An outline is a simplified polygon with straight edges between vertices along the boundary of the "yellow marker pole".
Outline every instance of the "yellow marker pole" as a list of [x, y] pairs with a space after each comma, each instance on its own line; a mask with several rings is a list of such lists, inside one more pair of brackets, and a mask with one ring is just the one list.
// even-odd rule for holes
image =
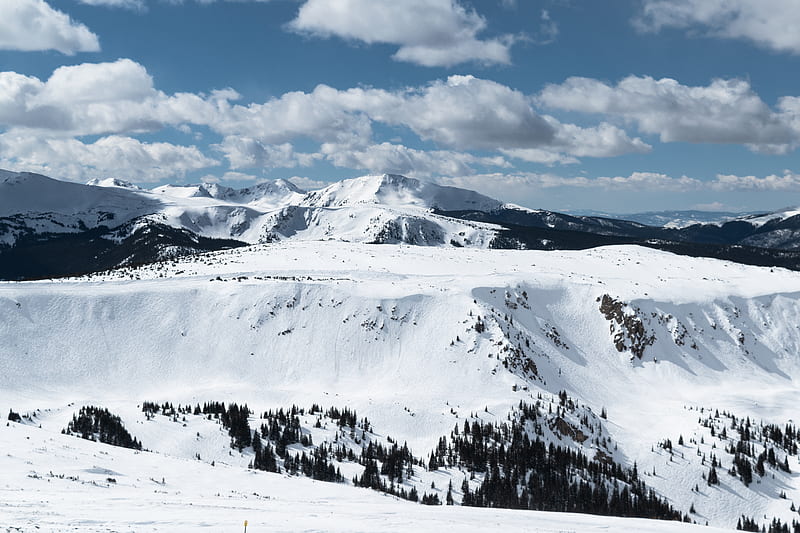
[[246, 533], [248, 524], [248, 522], [246, 519], [244, 522], [244, 533]]

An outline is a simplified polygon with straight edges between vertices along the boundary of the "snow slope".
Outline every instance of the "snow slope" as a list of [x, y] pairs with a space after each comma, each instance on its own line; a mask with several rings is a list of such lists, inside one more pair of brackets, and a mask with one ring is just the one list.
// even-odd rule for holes
[[268, 181], [243, 189], [234, 189], [214, 184], [178, 186], [170, 185], [144, 190], [119, 180], [94, 180], [87, 185], [63, 182], [35, 174], [0, 171], [0, 244], [13, 245], [21, 236], [42, 233], [76, 232], [103, 225], [113, 228], [136, 218], [138, 227], [156, 222], [185, 229], [204, 237], [239, 240], [249, 243], [271, 242], [279, 239], [322, 240], [334, 239], [363, 242], [403, 242], [428, 245], [451, 244], [486, 247], [496, 233], [496, 227], [432, 215], [432, 209], [491, 209], [502, 205], [497, 201], [467, 190], [440, 186], [394, 175], [368, 176], [343, 181], [316, 192], [307, 193], [285, 180]]
[[[246, 402], [257, 410], [297, 404], [348, 405], [423, 456], [457, 424], [477, 413], [500, 420], [521, 400], [552, 398], [562, 389], [596, 413], [609, 412], [601, 433], [612, 440], [615, 457], [631, 467], [635, 461], [646, 482], [684, 512], [694, 505], [698, 522], [732, 528], [741, 514], [792, 521], [791, 502], [800, 502], [800, 463], [790, 456], [790, 474], [773, 469], [748, 488], [726, 472], [732, 461], [720, 432], [727, 419], [718, 419], [715, 436], [702, 421], [713, 409], [783, 426], [796, 416], [800, 362], [800, 274], [680, 256], [636, 247], [610, 247], [578, 252], [548, 252], [363, 245], [358, 243], [285, 241], [71, 280], [0, 284], [0, 362], [0, 410], [62, 409], [50, 428], [64, 427], [70, 402], [124, 407], [148, 399], [191, 403], [212, 400]], [[722, 461], [719, 486], [707, 486], [703, 480], [712, 452]], [[669, 453], [659, 443], [686, 439]], [[582, 445], [596, 451], [606, 448], [592, 440]], [[525, 370], [525, 360], [535, 363], [535, 372]]]
[[60, 532], [70, 530], [94, 533], [113, 531], [239, 532], [247, 519], [249, 532], [395, 532], [416, 531], [421, 533], [442, 531], [479, 532], [494, 530], [547, 533], [604, 531], [609, 532], [673, 533], [716, 532], [721, 530], [677, 523], [571, 514], [451, 507], [432, 508], [401, 501], [363, 489], [247, 470], [218, 463], [213, 467], [204, 462], [177, 459], [159, 454], [134, 452], [17, 424], [4, 425], [0, 429], [0, 446], [4, 451], [0, 458], [3, 475], [0, 481], [0, 522], [6, 531]]
[[323, 189], [309, 193], [303, 201], [303, 205], [318, 207], [336, 207], [360, 204], [380, 204], [394, 207], [413, 206], [429, 209], [435, 208], [444, 211], [474, 210], [483, 211], [491, 211], [504, 206], [501, 202], [472, 191], [453, 187], [448, 187], [392, 174], [366, 176], [335, 183]]
[[143, 215], [158, 211], [162, 206], [160, 201], [148, 193], [130, 188], [84, 185], [60, 181], [36, 174], [26, 173], [16, 173], [0, 170], [0, 245], [11, 245], [22, 235], [34, 233], [75, 233], [102, 225], [115, 227]]

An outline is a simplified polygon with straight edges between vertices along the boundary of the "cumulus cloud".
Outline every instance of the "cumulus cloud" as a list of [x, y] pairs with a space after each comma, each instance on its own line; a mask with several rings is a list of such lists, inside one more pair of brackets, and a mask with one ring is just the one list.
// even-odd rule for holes
[[[142, 12], [147, 10], [147, 4], [146, 0], [76, 0], [86, 5], [128, 9]], [[242, 2], [265, 3], [273, 0], [219, 0], [229, 2]], [[180, 5], [190, 0], [158, 0], [169, 4]], [[218, 0], [193, 0], [199, 4], [212, 4]]]
[[289, 142], [276, 145], [263, 143], [256, 139], [238, 136], [229, 136], [224, 138], [222, 143], [215, 146], [228, 160], [232, 169], [255, 168], [292, 168], [298, 166], [310, 167], [317, 160], [323, 157], [319, 154], [311, 154], [295, 152], [293, 145]]
[[[290, 92], [261, 104], [253, 103], [246, 105], [229, 105], [226, 101], [218, 107], [219, 113], [209, 117], [208, 126], [225, 135], [243, 135], [255, 138], [266, 144], [281, 144], [299, 137], [309, 138], [322, 142], [334, 142], [350, 145], [363, 145], [372, 136], [371, 121], [356, 108], [349, 109], [337, 101], [338, 91], [321, 84], [312, 93]], [[204, 120], [206, 117], [200, 116], [194, 120]]]
[[502, 167], [510, 166], [502, 157], [478, 157], [468, 153], [432, 150], [426, 151], [413, 149], [402, 145], [387, 143], [380, 143], [358, 150], [344, 150], [334, 145], [323, 145], [322, 152], [331, 163], [338, 167], [351, 168], [367, 171], [371, 173], [392, 173], [420, 177], [435, 175], [472, 174], [474, 165]]
[[440, 178], [439, 183], [461, 187], [482, 189], [488, 185], [492, 187], [513, 187], [529, 189], [549, 189], [561, 187], [568, 187], [586, 189], [601, 189], [609, 191], [662, 191], [683, 192], [697, 190], [703, 188], [703, 182], [694, 178], [684, 176], [676, 178], [662, 173], [644, 172], [634, 172], [627, 176], [599, 177], [591, 178], [584, 176], [573, 176], [567, 177], [551, 173], [500, 173]]
[[631, 139], [620, 128], [604, 123], [596, 127], [586, 128], [560, 122], [553, 117], [537, 114], [530, 97], [505, 85], [471, 76], [452, 76], [443, 81], [435, 81], [425, 86], [392, 92], [378, 89], [354, 89], [339, 91], [329, 88], [317, 88], [313, 93], [329, 105], [339, 106], [349, 111], [362, 113], [377, 122], [409, 128], [420, 138], [454, 150], [498, 150], [524, 160], [550, 163], [578, 161], [572, 156], [591, 157], [610, 157], [626, 153], [648, 151], [651, 147], [639, 139]]
[[0, 50], [38, 51], [55, 50], [64, 54], [73, 55], [77, 52], [96, 52], [100, 50], [99, 38], [83, 24], [74, 21], [66, 14], [53, 8], [43, 0], [0, 0]]
[[501, 152], [509, 157], [528, 162], [543, 164], [548, 166], [577, 164], [581, 161], [577, 158], [557, 151], [553, 151], [536, 148], [517, 148], [515, 149], [501, 149]]
[[554, 173], [504, 172], [439, 177], [435, 180], [440, 184], [471, 189], [508, 201], [535, 204], [538, 198], [546, 196], [554, 197], [555, 191], [561, 191], [561, 195], [567, 197], [590, 194], [589, 190], [607, 193], [625, 194], [632, 198], [659, 195], [690, 195], [694, 199], [700, 197], [707, 198], [708, 202], [693, 205], [694, 209], [719, 211], [728, 208], [717, 199], [722, 195], [734, 193], [763, 192], [800, 192], [800, 174], [787, 170], [781, 175], [754, 176], [718, 175], [710, 179], [702, 179], [686, 176], [674, 177], [664, 173], [648, 172], [636, 172], [622, 176], [587, 177], [583, 175], [565, 176]]
[[794, 0], [642, 0], [642, 11], [635, 21], [636, 27], [643, 31], [658, 31], [666, 27], [693, 30], [705, 30], [707, 35], [715, 37], [750, 40], [767, 49], [800, 54], [800, 4]]
[[331, 182], [328, 182], [300, 176], [293, 176], [287, 179], [292, 183], [302, 190], [307, 191], [321, 189], [331, 184]]
[[[387, 161], [392, 158], [397, 168], [412, 168], [411, 161], [419, 162], [418, 168], [433, 168], [432, 160], [441, 159], [444, 149], [423, 164], [421, 153], [375, 144], [373, 124], [407, 128], [424, 141], [432, 142], [453, 154], [471, 150], [497, 151], [519, 159], [549, 164], [577, 162], [577, 157], [610, 157], [625, 153], [646, 151], [651, 148], [638, 138], [632, 139], [621, 129], [606, 123], [587, 128], [559, 122], [555, 118], [538, 114], [529, 96], [502, 84], [469, 76], [454, 76], [422, 86], [390, 91], [372, 88], [336, 89], [322, 84], [310, 92], [290, 92], [262, 103], [238, 104], [239, 94], [229, 88], [205, 94], [178, 93], [170, 95], [156, 89], [152, 78], [143, 66], [127, 58], [113, 62], [59, 67], [46, 81], [12, 72], [0, 72], [0, 124], [18, 134], [72, 137], [88, 135], [128, 135], [171, 127], [190, 132], [192, 125], [203, 126], [224, 137], [218, 146], [234, 169], [306, 166], [323, 157], [333, 159], [333, 153], [310, 154], [296, 153], [291, 145], [299, 139], [309, 139], [323, 145], [336, 145], [336, 161], [359, 161], [360, 168], [377, 169], [377, 154]], [[453, 160], [460, 170], [479, 161], [459, 155]]]
[[206, 157], [196, 146], [181, 146], [160, 142], [147, 144], [131, 137], [113, 136], [103, 137], [92, 143], [84, 143], [76, 139], [47, 139], [1, 134], [0, 139], [0, 162], [5, 167], [34, 171], [80, 181], [92, 178], [102, 178], [112, 176], [123, 176], [140, 181], [151, 182], [183, 176], [188, 172], [218, 165], [219, 161]]
[[800, 191], [800, 175], [787, 170], [781, 175], [770, 175], [762, 177], [757, 177], [752, 175], [746, 176], [728, 175], [718, 174], [715, 180], [709, 184], [711, 188], [718, 191]]
[[[339, 90], [322, 84], [310, 92], [289, 92], [262, 103], [237, 103], [241, 95], [229, 88], [205, 94], [180, 93], [166, 94], [155, 87], [153, 79], [143, 66], [126, 58], [111, 62], [58, 67], [46, 81], [12, 72], [0, 72], [0, 127], [19, 138], [68, 139], [89, 136], [124, 137], [171, 127], [190, 134], [195, 126], [207, 128], [222, 140], [212, 146], [222, 154], [232, 169], [309, 167], [322, 159], [341, 167], [424, 175], [472, 173], [475, 167], [508, 166], [507, 157], [550, 165], [576, 163], [579, 157], [612, 157], [627, 153], [647, 152], [651, 147], [638, 138], [630, 138], [623, 129], [605, 122], [591, 128], [562, 123], [552, 116], [538, 114], [531, 97], [500, 83], [468, 76], [453, 76], [421, 86], [390, 91], [366, 87]], [[373, 128], [376, 124], [396, 129], [406, 129], [422, 141], [436, 144], [436, 150], [412, 148], [399, 144], [376, 141]], [[310, 141], [318, 146], [310, 152], [297, 152], [293, 146]], [[490, 152], [490, 157], [473, 155], [470, 151]], [[786, 99], [785, 108], [790, 109], [797, 103]]]
[[426, 66], [449, 66], [472, 61], [489, 64], [510, 64], [510, 48], [513, 43], [513, 37], [505, 36], [498, 38], [482, 39], [477, 36], [487, 28], [486, 20], [476, 12], [463, 6], [456, 0], [307, 0], [300, 8], [296, 17], [288, 26], [292, 31], [323, 38], [334, 36], [369, 44], [382, 43], [398, 46], [394, 59]]
[[210, 184], [214, 183], [229, 182], [235, 181], [239, 182], [244, 181], [255, 181], [259, 178], [254, 175], [233, 171], [229, 171], [220, 176], [212, 174], [207, 174], [199, 178], [201, 182]]
[[596, 127], [585, 128], [570, 124], [563, 124], [550, 117], [545, 117], [553, 124], [556, 134], [552, 142], [548, 143], [546, 149], [538, 148], [521, 148], [509, 149], [501, 148], [500, 151], [508, 156], [530, 162], [539, 163], [551, 166], [557, 164], [576, 164], [580, 162], [576, 157], [613, 157], [629, 153], [646, 153], [651, 151], [652, 147], [638, 138], [631, 139], [624, 130], [605, 122]]
[[154, 88], [152, 79], [143, 66], [128, 59], [121, 59], [114, 62], [90, 63], [60, 67], [45, 81], [11, 72], [0, 72], [0, 124], [12, 129], [66, 136], [115, 134], [154, 131], [170, 125], [176, 126], [184, 123], [209, 124], [221, 121], [222, 103], [239, 96], [231, 90], [216, 91], [207, 96], [180, 92], [170, 96]]
[[370, 109], [371, 113], [380, 121], [407, 126], [423, 139], [457, 149], [474, 149], [521, 148], [549, 144], [556, 135], [557, 127], [541, 116], [532, 108], [530, 99], [520, 92], [493, 81], [476, 78], [472, 76], [451, 76], [445, 81], [436, 81], [425, 87], [404, 93], [398, 103], [392, 102], [380, 109]]
[[783, 152], [795, 148], [800, 137], [796, 102], [790, 99], [782, 100], [777, 111], [772, 110], [752, 89], [747, 81], [735, 79], [727, 80], [715, 79], [707, 86], [687, 86], [668, 78], [657, 80], [650, 77], [628, 76], [615, 85], [589, 78], [573, 77], [558, 85], [549, 85], [538, 95], [538, 101], [545, 106], [567, 110], [616, 116], [633, 123], [644, 133], [659, 135], [662, 142], [719, 143], [747, 145], [756, 151]]

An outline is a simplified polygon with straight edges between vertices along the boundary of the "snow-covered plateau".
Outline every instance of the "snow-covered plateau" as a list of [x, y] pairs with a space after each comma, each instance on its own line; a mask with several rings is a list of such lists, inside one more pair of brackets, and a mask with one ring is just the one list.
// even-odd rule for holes
[[[416, 459], [398, 478], [380, 478], [394, 489], [461, 503], [480, 492], [493, 470], [476, 468], [457, 441], [491, 426], [482, 446], [512, 446], [500, 426], [515, 423], [533, 438], [582, 454], [596, 465], [613, 463], [631, 470], [614, 478], [591, 478], [590, 470], [569, 470], [592, 486], [629, 487], [636, 478], [681, 514], [698, 524], [734, 529], [743, 516], [768, 527], [775, 518], [791, 526], [800, 497], [800, 468], [795, 431], [800, 363], [800, 275], [794, 272], [683, 256], [632, 246], [549, 252], [287, 240], [68, 279], [0, 283], [0, 412], [21, 413], [21, 422], [1, 426], [0, 523], [24, 530], [143, 531], [238, 530], [247, 518], [253, 531], [519, 530], [524, 531], [693, 531], [694, 525], [570, 514], [422, 506], [352, 486], [369, 462], [330, 456], [343, 482], [327, 483], [287, 475], [292, 459], [326, 445], [359, 452], [369, 444], [406, 444]], [[253, 470], [254, 447], [233, 446], [225, 423], [205, 412], [206, 402], [248, 404], [250, 427], [274, 424], [274, 410], [299, 406], [295, 427], [304, 442], [291, 442], [277, 474]], [[126, 450], [61, 434], [82, 406], [108, 407], [147, 451]], [[142, 402], [166, 402], [198, 408], [156, 413]], [[348, 408], [359, 414], [352, 424], [328, 408]], [[263, 430], [265, 445], [278, 445]]]

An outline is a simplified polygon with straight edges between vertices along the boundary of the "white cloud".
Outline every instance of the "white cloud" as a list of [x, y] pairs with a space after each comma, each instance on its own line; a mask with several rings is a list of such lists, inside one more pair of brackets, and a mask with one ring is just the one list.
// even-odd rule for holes
[[208, 124], [217, 131], [225, 135], [241, 135], [250, 137], [266, 144], [281, 144], [299, 137], [309, 138], [322, 142], [334, 142], [351, 145], [363, 145], [372, 135], [370, 120], [356, 109], [348, 109], [335, 100], [339, 92], [324, 85], [320, 85], [312, 93], [290, 92], [261, 104], [252, 103], [246, 106], [239, 105], [231, 106], [224, 102], [218, 106], [219, 115], [208, 117]]
[[716, 202], [702, 203], [693, 205], [690, 209], [696, 210], [703, 211], [722, 212], [726, 211], [735, 212], [741, 210], [738, 208], [732, 207], [720, 202], [714, 201]]
[[[336, 89], [321, 84], [311, 92], [290, 92], [262, 103], [237, 104], [240, 95], [230, 88], [206, 94], [178, 93], [170, 95], [156, 89], [152, 78], [143, 66], [126, 58], [107, 63], [87, 63], [57, 68], [46, 81], [12, 72], [0, 72], [0, 126], [5, 126], [7, 133], [22, 138], [67, 139], [85, 136], [127, 136], [172, 127], [186, 135], [195, 132], [193, 126], [204, 127], [223, 138], [214, 147], [222, 153], [232, 169], [306, 167], [324, 159], [340, 167], [427, 175], [471, 173], [476, 166], [508, 166], [505, 156], [550, 165], [576, 163], [578, 157], [608, 157], [649, 151], [651, 147], [638, 138], [630, 138], [621, 128], [604, 122], [593, 128], [561, 123], [553, 117], [537, 114], [531, 97], [502, 84], [469, 76], [454, 76], [422, 86], [391, 91], [371, 88]], [[434, 143], [441, 148], [433, 150], [412, 149], [397, 143], [380, 143], [375, 141], [373, 127], [377, 124], [394, 128], [406, 128], [420, 139]], [[295, 142], [316, 142], [318, 147], [307, 153], [294, 151]], [[490, 152], [489, 157], [470, 154], [469, 149]], [[785, 100], [787, 110], [796, 102]]]
[[0, 0], [0, 50], [38, 51], [55, 50], [71, 56], [77, 52], [95, 52], [100, 50], [99, 38], [83, 24], [74, 21], [66, 14], [53, 8], [43, 0]]
[[[235, 104], [240, 95], [231, 89], [215, 91], [209, 95], [185, 93], [168, 95], [156, 89], [152, 78], [143, 66], [126, 58], [108, 63], [88, 63], [57, 68], [46, 82], [12, 72], [0, 73], [0, 122], [17, 134], [50, 136], [127, 135], [173, 127], [185, 132], [193, 125], [204, 126], [225, 137], [219, 146], [234, 168], [308, 166], [315, 160], [312, 154], [296, 154], [289, 144], [303, 138], [335, 146], [344, 153], [358, 154], [362, 165], [374, 168], [367, 155], [374, 152], [373, 123], [411, 129], [419, 138], [456, 151], [473, 150], [502, 151], [520, 159], [551, 164], [574, 162], [576, 157], [607, 157], [650, 149], [639, 139], [631, 139], [620, 128], [604, 123], [589, 129], [559, 122], [555, 118], [538, 114], [528, 96], [502, 84], [469, 76], [451, 76], [447, 80], [395, 91], [370, 88], [338, 90], [322, 84], [309, 93], [292, 91], [263, 103]], [[408, 164], [399, 165], [402, 154], [395, 152], [392, 156], [399, 166], [407, 168]], [[419, 160], [419, 156], [404, 152], [404, 157]]]
[[510, 47], [514, 39], [508, 36], [483, 40], [477, 36], [486, 28], [486, 20], [474, 11], [463, 6], [456, 0], [306, 0], [288, 27], [294, 31], [319, 37], [337, 36], [344, 39], [359, 41], [369, 44], [384, 43], [400, 46], [393, 59], [428, 66], [449, 66], [471, 61], [490, 64], [510, 64]]
[[350, 168], [369, 171], [371, 173], [392, 173], [420, 177], [439, 175], [471, 174], [473, 165], [508, 167], [508, 163], [501, 157], [477, 157], [472, 154], [448, 151], [426, 151], [413, 149], [402, 145], [387, 143], [381, 143], [357, 150], [343, 149], [335, 145], [323, 145], [322, 152], [332, 164], [338, 167]]
[[641, 132], [659, 135], [662, 142], [719, 143], [744, 144], [755, 150], [778, 152], [793, 149], [800, 138], [795, 102], [788, 100], [783, 101], [777, 112], [769, 108], [744, 80], [714, 80], [707, 86], [687, 86], [668, 78], [657, 80], [650, 77], [628, 76], [614, 86], [594, 79], [574, 77], [559, 85], [548, 85], [538, 96], [538, 102], [554, 108], [615, 116], [636, 124]]
[[658, 31], [666, 27], [691, 30], [699, 28], [705, 29], [708, 36], [748, 40], [769, 49], [800, 54], [800, 4], [795, 0], [643, 0], [642, 13], [635, 21], [635, 25], [642, 31]]
[[33, 105], [79, 105], [84, 104], [123, 101], [134, 101], [150, 97], [155, 94], [152, 78], [143, 66], [128, 59], [122, 59], [109, 63], [85, 63], [73, 66], [63, 66], [56, 69], [33, 101]]
[[457, 149], [474, 149], [523, 148], [548, 144], [556, 136], [556, 127], [535, 112], [528, 97], [520, 92], [498, 83], [469, 76], [451, 76], [445, 81], [436, 81], [425, 87], [398, 96], [400, 101], [388, 101], [383, 109], [369, 109], [369, 113], [379, 121], [408, 126], [423, 139]]
[[595, 127], [584, 128], [575, 125], [558, 123], [553, 119], [549, 117], [547, 118], [555, 125], [557, 133], [551, 147], [579, 157], [614, 157], [629, 153], [647, 153], [653, 148], [638, 138], [631, 139], [624, 130], [608, 123], [604, 122]]
[[266, 144], [250, 137], [234, 136], [226, 136], [220, 144], [215, 146], [228, 160], [232, 169], [253, 168], [292, 168], [298, 166], [311, 166], [316, 160], [321, 159], [322, 155], [316, 154], [298, 153], [294, 151], [293, 145], [289, 143], [275, 144]]
[[700, 180], [684, 176], [676, 178], [661, 173], [643, 172], [635, 172], [627, 176], [602, 177], [592, 178], [581, 176], [571, 176], [567, 177], [551, 173], [498, 173], [448, 177], [436, 179], [441, 184], [477, 190], [486, 194], [494, 194], [498, 197], [508, 196], [509, 191], [523, 195], [529, 195], [537, 191], [560, 188], [595, 189], [612, 192], [628, 191], [633, 192], [688, 192], [700, 190], [705, 186]]
[[331, 182], [313, 179], [312, 178], [298, 176], [294, 176], [287, 179], [299, 188], [305, 191], [315, 190], [324, 188], [331, 184]]
[[501, 149], [502, 153], [512, 158], [518, 159], [523, 161], [543, 164], [548, 166], [552, 166], [557, 164], [562, 165], [578, 164], [580, 160], [576, 158], [557, 151], [553, 151], [535, 148], [517, 148], [515, 149]]
[[783, 175], [769, 175], [764, 177], [728, 175], [717, 175], [715, 180], [710, 185], [711, 188], [718, 191], [800, 191], [800, 175], [787, 170]]
[[76, 139], [45, 139], [38, 137], [25, 137], [2, 133], [0, 137], [0, 162], [4, 167], [34, 171], [80, 181], [88, 179], [120, 176], [141, 181], [157, 181], [167, 178], [180, 177], [191, 171], [218, 165], [218, 161], [207, 157], [195, 146], [180, 146], [167, 143], [144, 143], [134, 138], [118, 136], [103, 137], [92, 143], [84, 143]]
[[208, 174], [201, 177], [200, 181], [204, 183], [216, 183], [229, 182], [254, 181], [258, 180], [258, 177], [254, 175], [233, 171], [229, 171], [224, 173], [221, 177], [213, 174]]
[[539, 29], [535, 38], [536, 44], [544, 45], [553, 43], [559, 35], [559, 28], [556, 22], [552, 19], [548, 10], [542, 10], [541, 15], [541, 19]]
[[328, 87], [315, 89], [314, 94], [329, 104], [365, 114], [373, 120], [387, 124], [407, 127], [423, 140], [432, 141], [441, 146], [458, 150], [500, 150], [525, 160], [550, 163], [576, 161], [572, 156], [591, 157], [610, 157], [632, 152], [646, 152], [651, 147], [639, 139], [630, 139], [620, 128], [604, 123], [591, 129], [558, 122], [555, 118], [538, 114], [532, 105], [532, 100], [522, 93], [502, 84], [469, 76], [452, 76], [444, 81], [436, 81], [425, 86], [392, 92], [376, 89], [351, 89], [347, 91], [337, 91]]
[[116, 134], [159, 130], [166, 126], [190, 123], [205, 125], [220, 122], [223, 108], [228, 111], [227, 100], [238, 98], [237, 94], [230, 90], [216, 91], [207, 96], [184, 93], [169, 96], [154, 88], [152, 79], [143, 66], [128, 59], [121, 59], [114, 62], [102, 63], [87, 63], [57, 68], [46, 82], [12, 72], [0, 72], [0, 88], [5, 89], [0, 96], [0, 124], [15, 130], [67, 136]]
[[572, 196], [584, 198], [593, 191], [608, 193], [628, 194], [630, 198], [658, 195], [691, 195], [692, 200], [701, 195], [710, 201], [700, 204], [695, 204], [692, 209], [713, 210], [739, 210], [727, 206], [718, 200], [724, 194], [757, 192], [800, 192], [800, 174], [787, 170], [781, 175], [754, 176], [718, 175], [711, 179], [703, 180], [686, 176], [674, 177], [663, 173], [647, 172], [634, 172], [626, 176], [589, 177], [583, 176], [564, 176], [553, 173], [500, 173], [461, 175], [436, 178], [440, 184], [471, 189], [504, 200], [528, 205], [538, 203], [537, 199], [559, 190], [568, 197]]
[[79, 0], [80, 3], [93, 6], [103, 6], [108, 7], [123, 8], [140, 11], [144, 10], [146, 7], [144, 0]]

